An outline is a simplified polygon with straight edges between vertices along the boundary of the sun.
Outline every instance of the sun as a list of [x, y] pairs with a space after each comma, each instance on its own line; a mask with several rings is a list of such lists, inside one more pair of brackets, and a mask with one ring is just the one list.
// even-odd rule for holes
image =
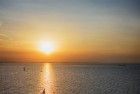
[[54, 43], [53, 42], [43, 41], [44, 42], [40, 42], [39, 45], [39, 50], [44, 53], [48, 54], [52, 54], [55, 50], [56, 49]]

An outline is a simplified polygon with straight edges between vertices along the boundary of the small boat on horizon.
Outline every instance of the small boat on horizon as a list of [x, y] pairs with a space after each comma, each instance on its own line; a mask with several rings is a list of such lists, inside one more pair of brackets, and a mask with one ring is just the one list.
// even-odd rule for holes
[[127, 66], [124, 64], [118, 64], [118, 66]]

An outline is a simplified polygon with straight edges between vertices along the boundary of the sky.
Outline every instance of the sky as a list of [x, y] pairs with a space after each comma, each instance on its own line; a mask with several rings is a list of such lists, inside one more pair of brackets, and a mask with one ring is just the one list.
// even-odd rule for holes
[[[96, 62], [94, 61], [102, 62], [139, 62], [140, 54], [140, 37], [139, 39], [140, 33], [140, 0], [0, 0], [0, 50], [1, 54], [0, 55], [1, 61], [5, 60], [14, 61], [23, 60], [21, 61], [30, 60], [32, 61], [37, 59], [40, 60], [45, 60], [48, 62]], [[55, 43], [57, 50], [51, 55], [45, 55], [40, 52], [38, 48], [40, 41], [52, 41]]]

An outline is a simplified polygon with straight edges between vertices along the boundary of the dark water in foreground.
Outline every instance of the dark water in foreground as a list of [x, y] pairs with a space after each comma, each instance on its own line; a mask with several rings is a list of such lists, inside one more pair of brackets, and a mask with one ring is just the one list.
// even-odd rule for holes
[[140, 65], [128, 65], [124, 66], [112, 65], [76, 65], [56, 64], [48, 64], [50, 63], [42, 64], [13, 64], [7, 63], [9, 64], [0, 64], [0, 94], [40, 94], [45, 88], [46, 94], [140, 94]]

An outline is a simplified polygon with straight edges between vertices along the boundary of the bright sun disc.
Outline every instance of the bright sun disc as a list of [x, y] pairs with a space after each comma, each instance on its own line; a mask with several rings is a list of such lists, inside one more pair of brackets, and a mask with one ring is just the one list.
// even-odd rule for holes
[[49, 54], [53, 53], [55, 51], [55, 47], [53, 43], [51, 42], [41, 42], [39, 46], [40, 51], [45, 52], [43, 53]]

